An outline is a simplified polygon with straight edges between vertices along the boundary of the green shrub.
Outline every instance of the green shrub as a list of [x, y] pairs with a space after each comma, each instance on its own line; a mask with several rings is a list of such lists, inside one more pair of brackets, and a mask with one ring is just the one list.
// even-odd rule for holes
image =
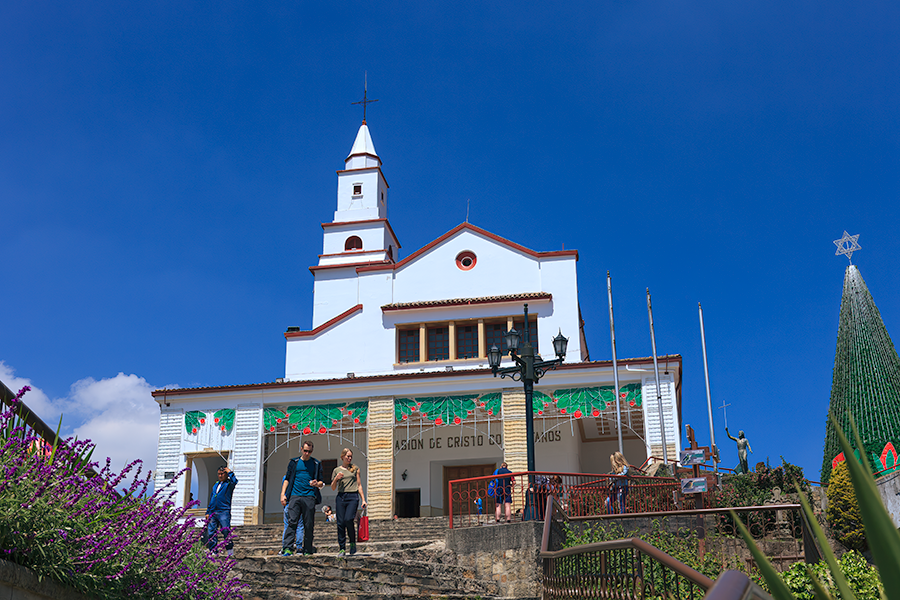
[[[867, 563], [865, 559], [859, 552], [852, 550], [845, 554], [838, 562], [839, 566], [851, 589], [858, 599], [875, 600], [880, 598], [883, 590], [877, 569]], [[793, 595], [798, 600], [815, 600], [815, 590], [812, 580], [804, 563], [796, 563], [786, 571], [782, 573], [782, 577]], [[814, 565], [809, 568], [834, 598], [842, 598], [824, 560]]]
[[848, 548], [858, 550], [863, 550], [867, 548], [866, 538], [858, 501], [854, 492], [846, 462], [841, 462], [832, 470], [829, 486], [827, 490], [828, 505], [826, 516], [828, 524], [839, 541]]

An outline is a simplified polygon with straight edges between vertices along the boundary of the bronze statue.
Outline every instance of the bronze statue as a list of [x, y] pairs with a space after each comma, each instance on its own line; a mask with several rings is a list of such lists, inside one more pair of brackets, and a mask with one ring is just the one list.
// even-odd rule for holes
[[739, 463], [738, 467], [735, 469], [735, 473], [749, 473], [748, 454], [748, 449], [751, 454], [753, 452], [748, 440], [746, 438], [743, 430], [739, 431], [738, 438], [731, 436], [726, 426], [725, 430], [728, 437], [737, 443]]

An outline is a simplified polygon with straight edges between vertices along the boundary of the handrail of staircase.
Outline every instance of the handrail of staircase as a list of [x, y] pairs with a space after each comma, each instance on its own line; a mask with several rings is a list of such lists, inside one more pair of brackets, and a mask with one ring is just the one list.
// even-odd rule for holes
[[[705, 591], [704, 600], [772, 600], [771, 596], [754, 583], [743, 573], [731, 570], [724, 572], [714, 581], [646, 542], [637, 538], [608, 541], [551, 550], [551, 546], [561, 545], [560, 536], [564, 534], [568, 522], [584, 518], [570, 519], [554, 497], [548, 497], [540, 553], [543, 564], [543, 598], [584, 597], [588, 592], [601, 591], [622, 598], [643, 598], [648, 586], [654, 591], [658, 571], [664, 596], [675, 598], [696, 598], [699, 590]], [[563, 576], [554, 573], [555, 563], [567, 557], [574, 557], [561, 569]], [[650, 565], [645, 565], [639, 554], [659, 564], [662, 569], [655, 569]], [[765, 508], [795, 508], [800, 505], [771, 505]], [[670, 590], [665, 568], [673, 573]], [[684, 590], [679, 584], [678, 575], [688, 582]], [[716, 510], [702, 509], [687, 512], [701, 514]], [[586, 591], [585, 587], [604, 588]], [[737, 507], [745, 510], [759, 507]]]
[[[666, 596], [695, 598], [694, 586], [705, 592], [713, 587], [714, 581], [642, 540], [633, 538], [593, 543], [551, 550], [551, 546], [561, 545], [561, 541], [553, 535], [561, 536], [569, 519], [554, 497], [548, 497], [540, 554], [543, 565], [543, 595], [544, 599], [578, 597], [593, 594], [594, 590], [621, 595], [621, 597], [642, 597], [648, 585], [655, 594], [661, 592]], [[643, 557], [652, 562], [646, 565]], [[683, 585], [678, 577], [686, 580]], [[654, 562], [661, 568], [653, 568]]]

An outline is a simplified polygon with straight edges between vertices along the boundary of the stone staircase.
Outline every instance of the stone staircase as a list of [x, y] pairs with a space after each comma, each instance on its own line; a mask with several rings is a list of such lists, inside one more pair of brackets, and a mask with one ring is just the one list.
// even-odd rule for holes
[[247, 600], [315, 600], [338, 597], [343, 600], [365, 600], [390, 597], [410, 599], [439, 597], [451, 599], [476, 598], [490, 599], [502, 597], [501, 575], [484, 576], [487, 571], [478, 568], [446, 547], [445, 539], [449, 524], [445, 517], [370, 521], [370, 541], [358, 543], [358, 552], [355, 556], [337, 557], [336, 527], [320, 521], [316, 523], [314, 544], [317, 551], [313, 556], [280, 557], [282, 526], [273, 524], [236, 527], [235, 557], [239, 560], [236, 569], [243, 582], [250, 586], [244, 595]]

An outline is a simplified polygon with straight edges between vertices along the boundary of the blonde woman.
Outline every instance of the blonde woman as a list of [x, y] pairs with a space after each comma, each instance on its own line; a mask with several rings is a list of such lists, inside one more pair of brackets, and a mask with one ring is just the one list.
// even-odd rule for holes
[[616, 478], [613, 484], [613, 491], [615, 495], [615, 503], [618, 507], [620, 514], [626, 513], [626, 499], [629, 487], [628, 485], [629, 467], [627, 460], [621, 452], [616, 452], [610, 456], [612, 471], [616, 475], [620, 475], [621, 477]]
[[335, 511], [337, 518], [337, 529], [339, 548], [338, 556], [344, 556], [346, 552], [346, 539], [349, 535], [350, 548], [348, 553], [352, 555], [356, 553], [356, 540], [355, 519], [358, 508], [366, 509], [367, 504], [365, 500], [359, 467], [352, 464], [353, 453], [350, 449], [344, 448], [341, 453], [341, 465], [335, 468], [332, 475], [331, 489], [338, 491], [335, 506]]

